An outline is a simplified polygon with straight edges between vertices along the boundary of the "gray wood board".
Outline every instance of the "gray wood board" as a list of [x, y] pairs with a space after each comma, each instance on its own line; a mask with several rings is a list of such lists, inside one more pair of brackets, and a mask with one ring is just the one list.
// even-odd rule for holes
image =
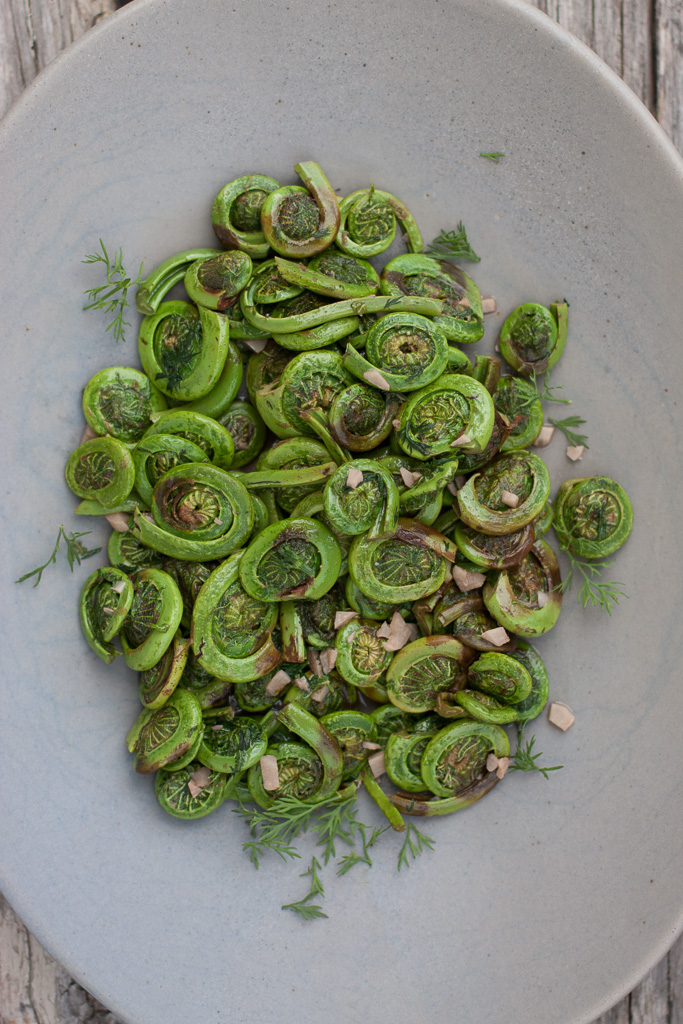
[[[536, 6], [593, 49], [634, 91], [654, 115], [679, 150], [683, 153], [683, 4], [678, 0], [533, 0]], [[78, 985], [36, 942], [0, 895], [0, 1024], [116, 1024], [117, 1019]], [[96, 21], [122, 5], [115, 0], [4, 0], [0, 5], [0, 117], [36, 75], [65, 47], [85, 33]], [[683, 939], [678, 940], [669, 953], [631, 994], [594, 1024], [683, 1024]]]

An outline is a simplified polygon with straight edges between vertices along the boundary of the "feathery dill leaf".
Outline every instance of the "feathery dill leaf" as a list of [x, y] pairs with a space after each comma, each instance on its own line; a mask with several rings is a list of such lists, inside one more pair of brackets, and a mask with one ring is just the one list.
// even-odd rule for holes
[[83, 307], [84, 310], [93, 309], [102, 310], [113, 318], [106, 328], [106, 332], [113, 330], [116, 342], [125, 341], [125, 328], [131, 325], [123, 316], [128, 304], [127, 296], [129, 288], [137, 286], [142, 280], [143, 264], [141, 263], [137, 278], [134, 280], [127, 276], [122, 259], [122, 248], [115, 253], [113, 263], [101, 238], [100, 239], [101, 252], [88, 255], [81, 261], [86, 264], [103, 263], [106, 273], [106, 284], [85, 290], [85, 295], [91, 301]]
[[67, 534], [63, 525], [60, 525], [55, 546], [49, 559], [42, 565], [20, 577], [16, 582], [23, 582], [30, 578], [37, 576], [34, 587], [38, 586], [41, 581], [44, 570], [51, 564], [56, 564], [57, 555], [60, 549], [62, 538], [66, 544], [68, 564], [72, 573], [75, 564], [80, 565], [82, 561], [98, 553], [102, 548], [87, 549], [80, 538], [89, 535], [90, 531]]
[[438, 260], [448, 260], [462, 259], [474, 262], [479, 262], [480, 258], [474, 251], [469, 242], [464, 224], [460, 221], [456, 229], [449, 231], [442, 230], [423, 254]]
[[587, 443], [587, 436], [582, 434], [577, 433], [571, 428], [583, 426], [587, 422], [579, 416], [570, 416], [562, 420], [558, 420], [550, 418], [548, 422], [563, 432], [569, 444], [575, 446], [579, 446], [583, 445], [586, 449], [589, 447]]

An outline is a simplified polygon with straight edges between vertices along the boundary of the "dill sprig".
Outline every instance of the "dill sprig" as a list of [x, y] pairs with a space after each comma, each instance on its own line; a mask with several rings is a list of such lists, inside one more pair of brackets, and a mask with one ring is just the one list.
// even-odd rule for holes
[[322, 907], [318, 904], [312, 904], [308, 902], [316, 896], [325, 897], [324, 889], [318, 873], [321, 866], [317, 858], [313, 857], [310, 867], [299, 876], [303, 877], [310, 876], [311, 884], [309, 892], [300, 900], [286, 905], [282, 905], [282, 909], [290, 909], [298, 913], [306, 920], [310, 920], [318, 918], [327, 918], [328, 915], [323, 912]]
[[456, 229], [449, 231], [442, 230], [423, 254], [439, 260], [447, 260], [462, 259], [474, 262], [479, 262], [480, 258], [473, 250], [468, 240], [466, 230], [461, 220]]
[[113, 263], [101, 238], [100, 240], [101, 253], [87, 255], [81, 262], [89, 264], [101, 263], [105, 266], [107, 279], [106, 284], [85, 290], [85, 294], [91, 301], [83, 307], [84, 310], [93, 309], [102, 310], [113, 318], [106, 328], [106, 332], [113, 330], [116, 342], [125, 341], [125, 328], [131, 324], [123, 317], [128, 304], [127, 296], [129, 288], [137, 286], [142, 280], [143, 263], [141, 263], [137, 279], [133, 280], [127, 276], [122, 259], [122, 249], [115, 253]]
[[491, 153], [484, 152], [480, 152], [479, 156], [490, 160], [495, 163], [499, 163], [500, 159], [504, 157], [505, 154], [501, 152], [489, 152]]
[[292, 841], [309, 829], [317, 834], [317, 844], [324, 846], [323, 858], [326, 864], [332, 856], [336, 856], [334, 843], [337, 838], [353, 845], [353, 828], [355, 824], [355, 794], [342, 801], [333, 797], [318, 804], [307, 803], [291, 796], [279, 797], [267, 811], [260, 808], [253, 810], [241, 806], [233, 811], [247, 822], [252, 839], [243, 843], [243, 849], [249, 852], [251, 861], [258, 869], [261, 859], [268, 850], [277, 854], [283, 860], [301, 857]]
[[423, 833], [412, 823], [407, 823], [406, 831], [404, 841], [398, 855], [398, 870], [400, 871], [402, 866], [410, 867], [411, 860], [415, 860], [426, 849], [433, 850], [434, 846], [434, 840]]
[[542, 752], [533, 753], [535, 741], [535, 737], [531, 737], [522, 748], [523, 733], [525, 723], [524, 721], [518, 729], [518, 736], [517, 749], [512, 760], [509, 771], [520, 771], [527, 772], [538, 771], [546, 778], [548, 778], [548, 772], [562, 769], [564, 765], [548, 766], [542, 766], [536, 763], [538, 759], [542, 756]]
[[562, 420], [558, 420], [550, 418], [548, 422], [563, 432], [569, 444], [575, 446], [583, 446], [588, 449], [587, 436], [582, 434], [577, 433], [571, 428], [583, 426], [587, 421], [577, 416], [570, 416]]
[[339, 866], [336, 873], [340, 877], [345, 874], [354, 866], [359, 863], [364, 863], [371, 867], [372, 861], [369, 855], [369, 851], [382, 834], [388, 830], [389, 826], [381, 827], [373, 827], [369, 839], [366, 833], [370, 830], [371, 827], [360, 822], [355, 821], [354, 824], [360, 835], [363, 849], [362, 854], [354, 851], [342, 857], [339, 862]]
[[102, 548], [87, 549], [80, 539], [92, 531], [67, 534], [63, 525], [60, 525], [55, 546], [49, 559], [42, 565], [20, 577], [16, 582], [23, 582], [36, 575], [38, 577], [32, 586], [37, 587], [41, 581], [44, 570], [51, 564], [55, 564], [62, 539], [66, 542], [68, 563], [72, 573], [75, 564], [80, 565], [82, 561], [98, 553]]
[[613, 607], [618, 605], [620, 597], [629, 598], [623, 589], [624, 583], [616, 581], [596, 582], [596, 578], [608, 567], [612, 564], [611, 560], [593, 561], [578, 559], [568, 549], [560, 547], [569, 558], [570, 564], [569, 571], [558, 588], [562, 594], [571, 589], [576, 569], [584, 580], [578, 592], [577, 599], [584, 609], [590, 604], [598, 606], [610, 615]]
[[356, 820], [355, 802], [356, 798], [354, 794], [341, 802], [317, 805], [326, 809], [320, 810], [311, 826], [311, 831], [317, 836], [316, 844], [323, 847], [323, 860], [326, 865], [332, 857], [336, 857], [335, 840], [341, 840], [351, 847], [354, 843], [354, 830], [361, 827], [361, 823]]
[[553, 386], [549, 385], [549, 371], [546, 371], [543, 378], [543, 391], [539, 390], [537, 377], [534, 371], [527, 381], [533, 390], [533, 392], [521, 405], [522, 408], [537, 400], [557, 403], [562, 404], [571, 404], [571, 399], [566, 399], [554, 396], [554, 391], [563, 390], [563, 385]]

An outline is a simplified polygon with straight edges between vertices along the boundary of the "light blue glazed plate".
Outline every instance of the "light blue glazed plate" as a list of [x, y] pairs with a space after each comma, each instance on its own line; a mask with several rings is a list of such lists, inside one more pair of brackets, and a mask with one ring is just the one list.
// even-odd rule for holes
[[[39, 78], [0, 127], [3, 345], [2, 544], [3, 596], [0, 884], [17, 911], [50, 951], [110, 1008], [132, 1024], [315, 1024], [321, 1021], [452, 1024], [586, 1024], [630, 989], [665, 952], [679, 930], [683, 905], [683, 696], [681, 665], [681, 314], [683, 165], [648, 113], [595, 57], [534, 9], [512, 0], [364, 1], [139, 0], [95, 29]], [[569, 299], [570, 342], [553, 378], [586, 421], [590, 447], [577, 469], [616, 477], [633, 497], [637, 524], [613, 571], [631, 596], [610, 617], [567, 600], [560, 625], [537, 645], [551, 675], [551, 697], [571, 704], [577, 721], [566, 735], [539, 719], [534, 730], [544, 763], [566, 766], [549, 777], [509, 775], [486, 800], [452, 818], [427, 823], [436, 849], [398, 875], [396, 837], [384, 835], [371, 870], [359, 866], [342, 879], [325, 871], [327, 919], [307, 923], [279, 908], [307, 891], [298, 866], [272, 861], [256, 872], [241, 849], [245, 829], [229, 807], [193, 825], [168, 818], [156, 805], [151, 779], [135, 776], [123, 742], [139, 703], [132, 673], [99, 663], [79, 637], [77, 593], [92, 563], [71, 575], [61, 555], [37, 590], [13, 580], [49, 556], [59, 524], [79, 529], [62, 466], [81, 435], [80, 389], [103, 366], [135, 362], [135, 313], [129, 341], [117, 348], [101, 314], [82, 312], [83, 291], [99, 279], [81, 259], [99, 245], [123, 249], [127, 269], [150, 268], [174, 251], [211, 243], [212, 197], [231, 178], [255, 171], [293, 182], [294, 162], [319, 161], [341, 193], [373, 182], [405, 200], [429, 238], [462, 219], [482, 260], [472, 271], [484, 294], [497, 296], [500, 313], [489, 320], [483, 350], [491, 350], [503, 316], [521, 301]], [[545, 453], [555, 482], [576, 474], [559, 437]], [[478, 156], [481, 151], [505, 152], [498, 166]], [[105, 543], [107, 530], [95, 523], [93, 536]], [[377, 819], [363, 800], [364, 819]]]

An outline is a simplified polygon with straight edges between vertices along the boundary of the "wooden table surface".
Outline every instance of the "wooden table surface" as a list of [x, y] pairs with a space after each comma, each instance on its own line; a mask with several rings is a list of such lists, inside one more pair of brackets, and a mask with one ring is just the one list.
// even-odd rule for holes
[[[682, 154], [683, 150], [683, 0], [532, 0], [536, 6], [593, 49], [629, 86], [649, 108]], [[59, 964], [54, 962], [22, 925], [0, 893], [0, 1024], [117, 1024], [117, 1018], [80, 987]], [[127, 0], [0, 0], [0, 118], [43, 66], [100, 19], [123, 5]], [[594, 1024], [683, 1024], [683, 937], [630, 995]]]

